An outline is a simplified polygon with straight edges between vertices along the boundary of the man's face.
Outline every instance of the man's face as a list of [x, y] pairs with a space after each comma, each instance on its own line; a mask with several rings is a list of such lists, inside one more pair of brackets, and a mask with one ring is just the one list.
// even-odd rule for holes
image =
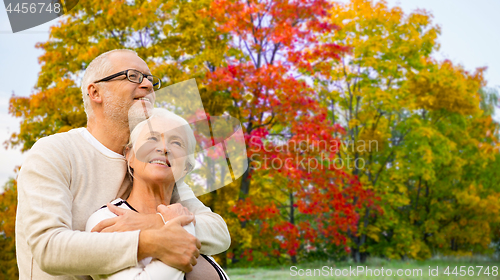
[[[149, 116], [153, 107], [155, 96], [152, 83], [148, 79], [144, 78], [141, 84], [130, 82], [124, 74], [107, 82], [104, 86], [104, 91], [102, 96], [103, 100], [103, 106], [104, 116], [120, 122], [127, 123], [129, 118], [142, 120]], [[101, 78], [129, 69], [134, 69], [145, 74], [151, 74], [147, 64], [140, 58], [133, 53], [123, 52], [118, 52], [110, 55], [109, 61], [112, 66], [110, 71]]]

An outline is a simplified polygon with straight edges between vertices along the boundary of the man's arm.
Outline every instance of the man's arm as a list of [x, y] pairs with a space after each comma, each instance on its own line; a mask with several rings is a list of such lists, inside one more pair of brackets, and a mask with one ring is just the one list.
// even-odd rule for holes
[[18, 179], [18, 221], [20, 230], [24, 235], [27, 243], [35, 260], [42, 270], [51, 274], [73, 274], [108, 273], [137, 264], [137, 250], [140, 231], [100, 235], [76, 231], [72, 230], [72, 210], [73, 196], [69, 188], [71, 180], [71, 164], [59, 142], [52, 139], [45, 138], [40, 140], [33, 146], [20, 171]]
[[149, 256], [156, 258], [168, 265], [176, 268], [185, 272], [190, 272], [197, 263], [197, 259], [200, 255], [199, 249], [201, 245], [200, 241], [194, 236], [190, 234], [182, 227], [192, 222], [193, 222], [193, 216], [187, 216], [183, 215], [171, 220], [159, 230], [155, 229], [148, 230], [141, 232], [141, 243], [139, 246], [138, 259], [142, 259]]
[[[153, 231], [142, 231], [122, 232], [101, 234], [76, 231], [72, 229], [73, 221], [72, 212], [73, 196], [69, 188], [71, 180], [71, 163], [66, 153], [63, 143], [45, 138], [38, 141], [32, 148], [21, 169], [18, 179], [18, 208], [17, 221], [19, 231], [16, 235], [25, 236], [21, 242], [26, 242], [35, 260], [42, 270], [51, 274], [87, 275], [94, 274], [108, 274], [124, 268], [137, 265], [137, 256], [157, 256], [161, 258], [165, 253], [174, 250], [185, 253], [172, 245], [166, 237], [174, 226], [166, 227]], [[189, 240], [192, 246], [196, 247], [196, 240]], [[29, 254], [29, 252], [18, 252], [18, 254]], [[176, 262], [186, 262], [182, 259]]]
[[[110, 275], [93, 275], [93, 279], [114, 279], [118, 280], [137, 279], [182, 279], [184, 275], [183, 270], [192, 271], [192, 266], [196, 264], [196, 258], [192, 260], [188, 260], [189, 267], [184, 267], [184, 265], [180, 265], [182, 269], [179, 269], [169, 266], [158, 260], [155, 260], [145, 266], [140, 265], [124, 269]], [[178, 235], [173, 232], [163, 232], [160, 237], [168, 236], [173, 241], [178, 237], [175, 236], [185, 236], [188, 232], [194, 235], [194, 226], [191, 222], [194, 218], [191, 216], [183, 216], [172, 220], [166, 228], [172, 231], [178, 230], [182, 225], [185, 229]], [[107, 208], [102, 208], [92, 214], [90, 218], [88, 218], [85, 231], [90, 232], [100, 221], [112, 218], [117, 216]], [[180, 256], [174, 251], [166, 254], [172, 259], [171, 262], [179, 262], [179, 259], [189, 257], [189, 252]], [[176, 246], [181, 246], [183, 250], [190, 248], [192, 244], [185, 244], [187, 239], [183, 238], [178, 242], [172, 242]], [[152, 251], [159, 246], [154, 243], [150, 250], [150, 254], [139, 255], [137, 259], [142, 259], [155, 253]], [[147, 241], [148, 237], [143, 236], [148, 234], [148, 230], [141, 232], [140, 240]], [[144, 247], [145, 242], [139, 244], [139, 254]], [[198, 251], [195, 245], [193, 250]]]
[[[201, 246], [200, 253], [207, 255], [214, 255], [222, 252], [228, 249], [231, 242], [230, 235], [225, 222], [220, 215], [213, 212], [198, 199], [195, 196], [190, 187], [183, 183], [178, 185], [179, 197], [172, 203], [179, 203], [195, 215], [195, 225], [196, 235], [201, 242]], [[140, 214], [131, 210], [121, 209], [112, 205], [108, 205], [109, 210], [119, 216], [102, 221], [93, 228], [93, 231], [101, 232], [117, 232], [130, 231], [140, 229], [150, 229], [162, 227], [163, 223], [159, 215], [151, 214]], [[167, 219], [173, 214], [168, 212], [167, 208], [160, 205], [157, 210]], [[167, 264], [174, 266], [168, 262]]]
[[231, 238], [226, 224], [223, 218], [219, 215], [211, 211], [211, 209], [203, 204], [194, 194], [191, 188], [186, 183], [179, 183], [177, 187], [180, 201], [174, 201], [180, 203], [195, 215], [196, 221], [195, 227], [196, 235], [201, 242], [201, 248], [200, 250], [201, 254], [210, 255], [218, 254], [227, 250], [231, 243]]
[[[194, 221], [194, 215], [176, 215], [174, 219], [173, 217], [166, 226], [161, 222], [161, 226], [152, 227], [147, 224], [148, 228], [141, 230], [139, 240], [139, 246], [137, 259], [141, 260], [147, 257], [153, 257], [161, 260], [170, 266], [185, 272], [190, 272], [196, 264], [196, 260], [199, 256], [200, 241], [194, 237], [194, 226], [190, 225], [193, 229], [192, 235], [187, 234], [188, 232], [184, 228]], [[137, 229], [138, 223], [131, 223], [123, 224], [111, 223], [111, 226], [104, 229], [112, 231], [103, 232], [100, 227], [105, 222], [116, 220], [117, 215], [128, 216], [122, 220], [117, 220], [126, 222], [143, 220], [149, 216], [162, 220], [158, 215], [154, 215], [140, 214], [130, 210], [120, 208], [112, 204], [108, 204], [107, 208], [100, 209], [90, 216], [85, 227], [87, 232], [101, 232], [104, 234], [112, 232], [127, 231], [128, 226]]]

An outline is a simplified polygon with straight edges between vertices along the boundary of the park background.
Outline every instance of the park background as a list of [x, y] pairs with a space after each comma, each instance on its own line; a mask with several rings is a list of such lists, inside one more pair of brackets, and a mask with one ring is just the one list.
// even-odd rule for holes
[[[402, 1], [400, 9], [396, 2], [360, 1], [298, 1], [200, 1], [82, 2], [64, 18], [12, 35], [5, 10], [0, 11], [1, 80], [0, 85], [1, 135], [9, 149], [2, 152], [0, 170], [5, 191], [1, 196], [0, 272], [4, 279], [16, 279], [14, 236], [15, 202], [15, 167], [22, 164], [23, 154], [40, 137], [86, 125], [78, 87], [82, 69], [98, 54], [110, 49], [126, 47], [134, 49], [147, 61], [152, 71], [168, 85], [196, 77], [206, 110], [213, 116], [227, 112], [244, 123], [252, 169], [236, 183], [199, 198], [227, 220], [233, 240], [231, 249], [217, 257], [220, 263], [230, 268], [352, 261], [362, 263], [373, 258], [388, 260], [427, 260], [443, 256], [488, 256], [487, 261], [498, 258], [500, 233], [498, 127], [493, 117], [497, 105], [500, 70], [496, 12], [500, 5], [494, 1], [467, 2], [463, 1]], [[339, 167], [330, 163], [350, 160], [364, 163], [362, 168]]]

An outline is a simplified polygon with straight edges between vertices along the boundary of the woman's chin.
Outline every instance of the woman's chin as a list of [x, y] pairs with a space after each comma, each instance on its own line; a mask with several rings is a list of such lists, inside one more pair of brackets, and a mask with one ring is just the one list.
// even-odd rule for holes
[[175, 182], [174, 176], [173, 176], [171, 171], [167, 172], [163, 171], [164, 172], [153, 171], [149, 172], [138, 178], [137, 179], [144, 181], [146, 184], [151, 185], [163, 185], [167, 184], [167, 185]]
[[136, 172], [135, 176], [140, 180], [145, 182], [149, 185], [159, 185], [172, 184], [176, 182], [176, 177], [174, 173], [178, 168], [173, 168], [163, 164], [155, 163], [148, 163], [143, 170]]

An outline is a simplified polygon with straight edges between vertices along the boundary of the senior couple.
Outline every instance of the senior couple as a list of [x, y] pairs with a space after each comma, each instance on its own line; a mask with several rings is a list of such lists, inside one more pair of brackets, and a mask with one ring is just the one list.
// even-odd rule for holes
[[[159, 87], [159, 80], [151, 74], [147, 64], [131, 50], [115, 50], [100, 55], [89, 64], [82, 79], [82, 92], [87, 120], [87, 126], [40, 139], [30, 150], [18, 175], [18, 205], [16, 221], [16, 247], [20, 279], [213, 279], [224, 279], [228, 277], [209, 255], [226, 251], [230, 244], [230, 237], [224, 220], [199, 201], [182, 179], [195, 167], [193, 153], [196, 140], [188, 124], [183, 118], [163, 109], [153, 109], [155, 97], [154, 89]], [[143, 116], [142, 120], [129, 127], [129, 120], [138, 120]]]

